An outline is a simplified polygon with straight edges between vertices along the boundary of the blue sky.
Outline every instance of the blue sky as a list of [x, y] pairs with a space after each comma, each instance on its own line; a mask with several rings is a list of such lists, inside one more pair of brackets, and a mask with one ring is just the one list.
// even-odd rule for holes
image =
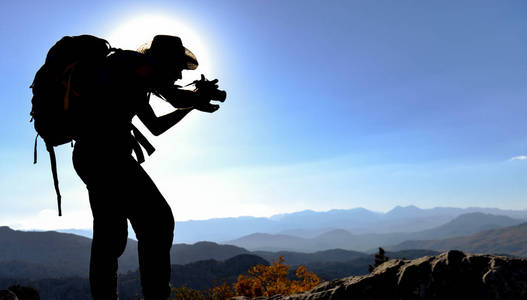
[[[0, 130], [0, 224], [21, 228], [89, 228], [90, 214], [85, 188], [72, 169], [70, 146], [61, 146], [58, 150], [64, 217], [58, 219], [47, 153], [40, 142], [38, 165], [32, 165], [32, 147], [35, 133], [29, 121], [31, 92], [28, 88], [48, 49], [62, 36], [88, 33], [108, 38], [114, 47], [124, 47], [143, 37], [130, 24], [144, 24], [145, 31], [182, 35], [184, 43], [197, 54], [200, 66], [196, 72], [184, 73], [184, 84], [203, 73], [212, 78], [219, 77], [222, 88], [228, 91], [228, 99], [219, 111], [212, 115], [195, 112], [161, 137], [149, 137], [158, 150], [144, 165], [171, 205], [177, 220], [247, 215], [262, 216], [307, 209], [320, 210], [361, 207], [384, 212], [397, 205], [416, 205], [423, 208], [439, 206], [474, 206], [526, 209], [527, 179], [527, 122], [525, 116], [527, 109], [527, 4], [523, 1], [171, 1], [94, 1], [5, 1], [0, 4], [2, 46], [0, 52], [2, 71], [0, 75], [2, 114]], [[151, 99], [159, 113], [167, 111], [159, 99]]]

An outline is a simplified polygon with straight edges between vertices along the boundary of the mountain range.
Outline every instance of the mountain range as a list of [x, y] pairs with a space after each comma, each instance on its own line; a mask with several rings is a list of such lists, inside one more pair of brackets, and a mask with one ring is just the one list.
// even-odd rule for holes
[[226, 242], [229, 244], [245, 248], [249, 250], [310, 252], [338, 248], [367, 252], [379, 246], [394, 245], [409, 240], [441, 239], [474, 234], [483, 230], [500, 228], [519, 224], [525, 221], [505, 216], [494, 215], [476, 212], [461, 215], [446, 223], [437, 227], [415, 232], [400, 232], [384, 233], [354, 234], [349, 231], [342, 229], [337, 229], [326, 232], [312, 238], [307, 238], [289, 235], [279, 234], [255, 233], [233, 240]]
[[[428, 255], [436, 255], [440, 251], [456, 249], [474, 253], [493, 253], [527, 257], [527, 211], [509, 211], [485, 208], [445, 208], [421, 209], [414, 206], [402, 207], [398, 206], [386, 213], [379, 213], [360, 208], [349, 210], [334, 210], [326, 212], [305, 211], [291, 214], [276, 215], [270, 218], [258, 218], [248, 217], [181, 222], [176, 224], [176, 239], [199, 242], [174, 244], [171, 250], [172, 274], [171, 283], [175, 286], [185, 285], [190, 288], [203, 289], [222, 282], [233, 283], [238, 275], [245, 273], [251, 266], [276, 261], [281, 255], [294, 272], [296, 266], [302, 264], [326, 281], [348, 276], [367, 274], [379, 246], [385, 248], [387, 257], [412, 259]], [[91, 299], [89, 291], [88, 271], [92, 231], [72, 229], [68, 233], [49, 231], [42, 232], [18, 231], [5, 226], [0, 228], [0, 289], [15, 284], [31, 285], [40, 290], [42, 299], [58, 300], [75, 299]], [[119, 259], [119, 287], [121, 299], [136, 299], [139, 288], [137, 241], [129, 238], [124, 254]]]
[[176, 221], [175, 236], [175, 243], [194, 243], [203, 240], [224, 243], [255, 233], [277, 234], [305, 238], [312, 238], [334, 229], [343, 229], [356, 235], [361, 234], [378, 234], [398, 232], [416, 232], [434, 228], [444, 224], [463, 214], [476, 212], [510, 217], [516, 219], [527, 220], [527, 210], [503, 210], [495, 208], [480, 208], [476, 207], [464, 208], [440, 207], [424, 209], [413, 206], [397, 206], [385, 213], [371, 211], [363, 208], [343, 209], [337, 209], [324, 212], [319, 212], [308, 210], [292, 213], [275, 215], [268, 218], [245, 217], [231, 218], [219, 218], [206, 220]]
[[[0, 261], [0, 289], [15, 284], [32, 286], [38, 289], [42, 299], [58, 300], [75, 299], [91, 299], [86, 269], [88, 265], [87, 255], [91, 241], [87, 238], [70, 234], [54, 232], [26, 232], [14, 230], [7, 227], [0, 227], [0, 242], [1, 246]], [[336, 249], [311, 253], [281, 252], [264, 252], [252, 253], [245, 249], [230, 245], [221, 245], [211, 242], [200, 242], [192, 245], [182, 244], [174, 245], [172, 251], [173, 262], [171, 284], [176, 287], [185, 286], [196, 289], [206, 289], [223, 282], [230, 284], [236, 281], [238, 275], [245, 274], [253, 266], [259, 264], [267, 265], [271, 261], [277, 261], [279, 256], [283, 256], [288, 264], [293, 266], [289, 271], [294, 272], [295, 266], [303, 264], [327, 281], [345, 276], [365, 274], [368, 272], [368, 265], [373, 263], [373, 255], [359, 252]], [[122, 272], [119, 277], [119, 299], [135, 299], [140, 289], [139, 273], [136, 265], [135, 269]], [[438, 253], [434, 251], [418, 250], [417, 251], [387, 252], [392, 257], [416, 257]], [[121, 262], [133, 264], [137, 242], [130, 241]], [[176, 262], [189, 262], [180, 264]]]
[[[364, 251], [372, 253], [380, 246], [393, 251], [399, 251], [407, 249], [425, 249], [435, 251], [458, 249], [470, 252], [481, 252], [502, 253], [527, 257], [527, 225], [514, 218], [480, 213], [469, 213], [460, 216], [438, 227], [417, 232], [382, 234], [354, 234], [342, 229], [331, 230], [312, 238], [295, 237], [287, 235], [253, 234], [233, 241], [234, 245], [222, 245], [212, 242], [200, 242], [193, 244], [176, 244], [172, 247], [171, 256], [172, 263], [180, 265], [211, 259], [223, 261], [238, 255], [251, 254], [256, 255], [268, 261], [278, 260], [279, 255], [284, 257], [288, 263], [293, 265], [306, 264], [323, 271], [328, 269], [331, 263], [336, 270], [338, 264], [353, 261], [352, 265], [357, 266], [357, 260], [370, 261], [372, 256]], [[0, 227], [0, 277], [38, 278], [53, 278], [73, 276], [87, 277], [91, 243], [91, 239], [72, 234], [53, 232], [29, 232], [13, 230], [8, 227]], [[119, 273], [133, 272], [138, 269], [137, 248], [137, 240], [128, 240], [127, 247], [119, 262]], [[362, 262], [361, 267], [368, 265]], [[352, 269], [358, 272], [363, 269]]]
[[497, 229], [487, 230], [471, 235], [438, 240], [428, 240], [406, 241], [394, 246], [386, 247], [394, 252], [402, 249], [427, 249], [441, 251], [448, 249], [454, 249], [472, 253], [480, 253], [501, 254], [512, 255], [520, 257], [527, 257], [527, 223], [523, 223], [518, 225]]
[[[292, 247], [300, 251], [255, 251], [234, 245], [224, 245], [205, 241], [192, 244], [174, 244], [171, 251], [173, 277], [171, 281], [175, 286], [184, 285], [193, 288], [207, 288], [224, 281], [232, 283], [239, 274], [244, 274], [253, 264], [266, 264], [283, 256], [288, 264], [295, 266], [302, 264], [322, 278], [327, 280], [368, 273], [368, 266], [373, 263], [375, 249], [381, 245], [387, 250], [386, 257], [412, 259], [428, 255], [434, 255], [440, 251], [456, 249], [474, 253], [495, 253], [527, 257], [527, 224], [510, 216], [496, 215], [478, 212], [472, 212], [459, 215], [436, 227], [414, 232], [355, 234], [343, 229], [323, 230], [317, 235], [292, 236], [296, 231], [305, 233], [310, 230], [293, 230], [288, 234], [274, 234], [262, 233], [249, 235], [243, 239], [257, 243], [266, 243], [269, 247], [269, 241], [278, 241], [282, 248]], [[0, 227], [0, 288], [19, 283], [37, 287], [47, 299], [90, 299], [87, 273], [91, 239], [70, 233], [17, 231], [7, 227]], [[124, 254], [120, 259], [119, 289], [121, 299], [134, 299], [139, 289], [137, 265], [137, 241], [129, 240]], [[371, 244], [370, 253], [335, 248], [365, 241]], [[319, 251], [308, 251], [307, 246], [333, 248]], [[409, 210], [401, 209], [396, 214], [403, 215]]]
[[[412, 205], [407, 207], [397, 206], [385, 213], [371, 211], [363, 208], [343, 209], [336, 209], [324, 212], [319, 212], [308, 210], [291, 213], [274, 215], [268, 218], [247, 217], [225, 218], [219, 218], [204, 220], [176, 221], [174, 242], [191, 244], [201, 241], [210, 241], [220, 243], [225, 243], [253, 233], [264, 233], [268, 234], [292, 236], [310, 239], [336, 229], [342, 229], [356, 235], [367, 234], [400, 233], [417, 232], [435, 228], [451, 221], [461, 215], [476, 212], [509, 217], [514, 219], [527, 220], [527, 210], [505, 210], [494, 208], [481, 208], [477, 207], [463, 208], [441, 207], [422, 209]], [[91, 238], [92, 234], [91, 230], [83, 229], [63, 229], [58, 231], [66, 233], [71, 233]], [[130, 227], [129, 234], [131, 239], [136, 239]]]

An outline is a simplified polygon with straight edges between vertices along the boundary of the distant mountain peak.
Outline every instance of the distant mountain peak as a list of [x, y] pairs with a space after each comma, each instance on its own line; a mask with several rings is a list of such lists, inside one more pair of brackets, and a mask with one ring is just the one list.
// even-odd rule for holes
[[423, 212], [424, 210], [414, 205], [405, 206], [401, 206], [400, 205], [396, 206], [385, 214], [386, 216], [401, 215], [407, 215], [419, 213]]
[[304, 216], [316, 214], [317, 212], [312, 210], [306, 209], [308, 210], [297, 211], [299, 212], [288, 213], [278, 214], [273, 215], [268, 219], [277, 221], [289, 216]]
[[483, 218], [488, 219], [503, 220], [507, 220], [516, 221], [521, 224], [521, 220], [512, 218], [508, 216], [492, 214], [488, 213], [480, 212], [472, 212], [468, 213], [462, 214], [456, 217], [453, 221], [460, 219], [470, 219]]
[[218, 244], [216, 242], [208, 241], [199, 241], [194, 244], [196, 246], [217, 246]]
[[414, 205], [402, 206], [398, 205], [394, 207], [391, 211], [404, 210], [420, 210], [422, 209]]
[[253, 233], [246, 236], [249, 237], [264, 237], [273, 236], [273, 235], [268, 233], [264, 233], [256, 232], [258, 233]]

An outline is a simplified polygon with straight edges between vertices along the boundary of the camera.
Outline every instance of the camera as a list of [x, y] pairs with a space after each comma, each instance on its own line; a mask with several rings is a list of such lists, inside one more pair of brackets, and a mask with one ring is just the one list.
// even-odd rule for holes
[[210, 103], [214, 101], [224, 102], [226, 98], [226, 92], [218, 89], [218, 80], [216, 79], [210, 81], [206, 79], [204, 75], [201, 75], [201, 79], [193, 82], [185, 86], [186, 87], [193, 85], [195, 89], [191, 91], [191, 90], [182, 89], [182, 86], [174, 85], [156, 88], [156, 89], [152, 91], [155, 95], [167, 101], [175, 108], [185, 108], [192, 107], [202, 111], [211, 113], [215, 111], [219, 108], [219, 105]]
[[200, 80], [196, 80], [189, 85], [194, 85], [196, 89], [194, 90], [201, 98], [205, 99], [217, 101], [224, 102], [226, 98], [226, 91], [220, 90], [218, 88], [218, 78], [211, 81], [207, 80], [202, 73]]

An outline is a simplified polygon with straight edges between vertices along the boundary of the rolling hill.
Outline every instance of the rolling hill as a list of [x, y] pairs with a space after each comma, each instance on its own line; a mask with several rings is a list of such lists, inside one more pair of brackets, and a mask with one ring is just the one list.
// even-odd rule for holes
[[[91, 244], [91, 239], [72, 234], [62, 233], [53, 231], [39, 232], [29, 232], [13, 230], [4, 226], [0, 228], [0, 262], [6, 266], [24, 263], [28, 266], [41, 266], [43, 276], [50, 272], [54, 274], [60, 273], [61, 276], [87, 276], [89, 263]], [[136, 257], [137, 242], [129, 239], [127, 248], [120, 259], [120, 270], [124, 272], [137, 269], [137, 263], [132, 263], [134, 255]], [[39, 274], [34, 272], [33, 277]]]
[[311, 253], [284, 251], [275, 252], [263, 251], [254, 251], [253, 253], [265, 259], [270, 262], [277, 261], [280, 256], [284, 258], [287, 264], [294, 265], [308, 264], [318, 262], [327, 263], [340, 262], [344, 262], [366, 257], [371, 258], [371, 255], [361, 252], [338, 249], [333, 249]]
[[427, 249], [441, 251], [453, 249], [464, 251], [471, 253], [484, 253], [505, 254], [523, 257], [527, 257], [527, 223], [523, 223], [519, 225], [502, 228], [483, 231], [472, 235], [438, 240], [422, 240], [406, 241], [395, 246], [386, 248], [395, 251], [402, 249]]
[[[88, 277], [91, 243], [91, 239], [73, 234], [50, 231], [42, 232], [14, 230], [3, 225], [0, 229], [0, 276], [20, 277], [31, 279], [68, 277], [73, 276]], [[210, 242], [202, 242], [191, 245], [183, 244], [172, 245], [171, 258], [173, 264], [185, 264], [206, 259], [224, 260], [240, 254], [246, 254], [250, 251], [235, 246], [227, 245], [220, 245]], [[130, 271], [134, 271], [138, 268], [137, 241], [129, 239], [125, 251], [119, 259], [119, 273], [126, 273]]]

